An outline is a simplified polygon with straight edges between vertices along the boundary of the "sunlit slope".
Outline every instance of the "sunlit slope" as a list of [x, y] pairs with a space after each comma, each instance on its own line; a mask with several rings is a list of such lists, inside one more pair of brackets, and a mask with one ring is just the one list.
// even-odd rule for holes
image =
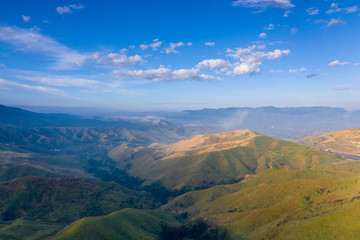
[[111, 240], [115, 239], [122, 240], [120, 239], [133, 240], [144, 240], [159, 239], [159, 236], [162, 231], [163, 224], [168, 224], [172, 226], [176, 226], [181, 224], [172, 216], [162, 211], [139, 210], [133, 209], [125, 209], [105, 216], [89, 218], [85, 218], [77, 221], [62, 231], [53, 239], [60, 240], [93, 240], [98, 239]]
[[75, 220], [88, 216], [95, 216], [107, 214], [122, 209], [130, 207], [141, 208], [153, 207], [153, 204], [146, 193], [130, 190], [113, 183], [106, 183], [86, 181], [78, 178], [58, 179], [31, 177], [25, 177], [6, 182], [0, 184], [0, 220], [9, 221], [20, 218], [33, 219], [41, 219], [44, 221], [63, 223], [69, 223]]
[[313, 169], [298, 171], [289, 171], [270, 169], [258, 175], [236, 184], [215, 187], [205, 190], [187, 193], [175, 199], [162, 208], [175, 215], [185, 216], [190, 219], [199, 218], [205, 218], [213, 223], [226, 228], [233, 239], [358, 239], [360, 235], [360, 196], [359, 192], [360, 186], [360, 178], [358, 174]]
[[323, 164], [342, 161], [334, 155], [291, 142], [260, 135], [248, 130], [243, 130], [219, 134], [204, 135], [200, 135], [189, 138], [172, 145], [167, 145], [153, 144], [148, 147], [132, 149], [125, 146], [121, 146], [112, 150], [109, 154], [110, 157], [118, 162], [120, 167], [129, 168], [129, 174], [145, 179], [145, 184], [149, 184], [159, 182], [168, 188], [173, 189], [206, 187], [217, 184], [234, 182], [244, 177], [248, 174], [255, 174], [270, 168], [281, 169], [291, 169], [296, 170], [317, 167]]
[[327, 149], [333, 152], [348, 154], [353, 155], [360, 155], [360, 128], [353, 128], [335, 132], [327, 133], [317, 136], [311, 136], [300, 139], [297, 142], [320, 149], [326, 150]]

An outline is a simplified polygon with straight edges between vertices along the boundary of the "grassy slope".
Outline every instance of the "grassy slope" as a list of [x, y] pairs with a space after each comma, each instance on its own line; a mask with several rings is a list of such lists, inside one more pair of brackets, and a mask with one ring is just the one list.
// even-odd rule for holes
[[6, 221], [24, 217], [31, 219], [41, 219], [45, 221], [69, 223], [82, 217], [104, 215], [120, 209], [131, 207], [140, 208], [154, 206], [146, 193], [133, 191], [122, 187], [113, 183], [102, 183], [92, 182], [74, 178], [66, 179], [55, 179], [31, 177], [25, 177], [0, 184], [0, 215], [2, 219]]
[[69, 175], [62, 174], [60, 173], [56, 173], [49, 170], [40, 168], [29, 164], [19, 164], [21, 165], [11, 166], [0, 166], [0, 182], [3, 182], [12, 180], [18, 178], [29, 176], [33, 176], [51, 178], [68, 177]]
[[243, 145], [229, 142], [224, 149], [215, 145], [214, 149], [207, 150], [208, 145], [203, 145], [194, 149], [181, 152], [171, 151], [166, 152], [155, 147], [141, 148], [137, 150], [127, 148], [123, 146], [110, 153], [113, 158], [116, 153], [122, 154], [122, 158], [118, 158], [119, 165], [123, 167], [130, 162], [131, 166], [129, 174], [145, 179], [145, 184], [150, 184], [156, 182], [160, 182], [167, 188], [173, 189], [204, 187], [226, 183], [233, 182], [244, 177], [248, 174], [253, 174], [258, 173], [270, 168], [281, 169], [288, 169], [297, 170], [318, 167], [324, 164], [343, 161], [331, 154], [290, 142], [265, 136], [256, 136]]
[[303, 138], [298, 140], [297, 142], [317, 148], [325, 150], [328, 149], [334, 152], [347, 154], [354, 155], [360, 155], [360, 128], [353, 128], [335, 132], [327, 133], [317, 136], [312, 136]]
[[360, 214], [358, 210], [360, 206], [359, 194], [360, 178], [358, 174], [322, 170], [282, 171], [271, 169], [237, 184], [214, 187], [206, 190], [187, 193], [175, 199], [162, 208], [176, 215], [187, 214], [188, 218], [207, 218], [213, 223], [223, 226], [229, 231], [233, 239], [357, 239], [360, 234]]
[[84, 218], [74, 223], [59, 233], [53, 240], [77, 240], [84, 239], [89, 240], [102, 239], [106, 240], [119, 239], [135, 240], [136, 239], [142, 240], [149, 239], [157, 239], [162, 230], [162, 221], [173, 226], [179, 225], [176, 219], [170, 215], [160, 211], [141, 210], [131, 209], [125, 209], [105, 216], [90, 218]]
[[38, 220], [29, 220], [19, 219], [11, 223], [7, 222], [5, 226], [1, 226], [0, 231], [0, 239], [13, 240], [42, 240], [52, 236], [65, 227], [65, 225], [57, 223], [45, 222]]

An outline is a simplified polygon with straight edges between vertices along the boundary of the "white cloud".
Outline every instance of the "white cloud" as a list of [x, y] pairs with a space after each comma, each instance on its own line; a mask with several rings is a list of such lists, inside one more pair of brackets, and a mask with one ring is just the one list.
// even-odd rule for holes
[[231, 74], [236, 76], [249, 73], [250, 74], [254, 74], [260, 72], [260, 66], [262, 65], [262, 61], [267, 60], [278, 60], [281, 56], [290, 54], [290, 50], [282, 50], [276, 49], [272, 51], [264, 52], [266, 51], [259, 51], [266, 47], [262, 45], [258, 46], [254, 45], [247, 48], [236, 48], [236, 50], [228, 49], [226, 55], [233, 58], [239, 61], [232, 64], [233, 68], [232, 70], [227, 72], [226, 75], [231, 75]]
[[14, 27], [0, 27], [0, 40], [14, 46], [17, 50], [25, 52], [30, 52], [41, 53], [53, 59], [57, 63], [52, 67], [55, 69], [71, 69], [79, 67], [83, 65], [87, 57], [87, 56], [79, 53], [75, 50], [71, 49], [49, 37], [45, 36], [38, 32], [20, 28]]
[[340, 62], [339, 60], [335, 60], [335, 61], [329, 63], [328, 66], [329, 67], [334, 68], [332, 67], [339, 66], [344, 66], [350, 64], [350, 62]]
[[231, 65], [230, 63], [222, 59], [207, 59], [200, 62], [196, 65], [196, 68], [200, 68], [199, 69], [203, 68], [207, 68], [212, 69], [220, 68], [223, 70], [221, 71], [226, 71]]
[[190, 42], [186, 44], [182, 42], [174, 43], [171, 42], [169, 47], [164, 49], [166, 50], [165, 51], [167, 54], [172, 53], [179, 53], [179, 51], [175, 49], [181, 47], [182, 47], [186, 45], [188, 46], [192, 46], [192, 42], [191, 44]]
[[334, 3], [332, 3], [330, 7], [332, 8], [328, 10], [327, 9], [326, 13], [329, 14], [341, 12], [344, 13], [352, 13], [357, 12], [359, 11], [359, 7], [358, 6], [354, 6], [345, 8], [340, 8], [339, 9], [338, 4]]
[[208, 46], [215, 46], [215, 42], [205, 42], [205, 45]]
[[166, 81], [167, 82], [179, 81], [194, 80], [198, 81], [211, 80], [222, 80], [216, 77], [199, 73], [200, 69], [186, 69], [172, 70], [161, 65], [158, 69], [145, 70], [125, 71], [115, 71], [112, 73], [119, 75], [134, 77], [150, 80], [157, 82], [162, 82]]
[[271, 30], [275, 28], [274, 24], [269, 24], [269, 25], [264, 27], [264, 30]]
[[266, 39], [267, 35], [266, 33], [261, 33], [259, 36], [259, 37], [264, 39], [265, 37]]
[[139, 62], [140, 64], [143, 60], [144, 59], [140, 56], [139, 55], [129, 56], [124, 55], [124, 54], [111, 53], [107, 55], [108, 59], [106, 60], [110, 60], [111, 63], [117, 65], [123, 66], [128, 65], [133, 65]]
[[28, 16], [22, 15], [22, 17], [23, 21], [28, 22], [31, 20], [30, 16]]
[[333, 17], [327, 25], [329, 27], [330, 27], [334, 25], [341, 25], [346, 23], [344, 21], [340, 19], [335, 19]]
[[285, 9], [294, 7], [290, 0], [237, 0], [232, 3], [233, 6], [240, 6], [250, 8], [259, 8], [264, 9], [269, 7], [280, 8]]
[[289, 71], [287, 72], [291, 73], [306, 72], [307, 70], [307, 68], [302, 68], [298, 69], [289, 69]]
[[295, 35], [297, 33], [298, 29], [297, 27], [294, 27], [290, 29], [290, 33], [293, 35]]
[[42, 86], [36, 86], [25, 84], [15, 82], [2, 79], [0, 79], [0, 89], [20, 90], [26, 90], [42, 92], [50, 94], [55, 95], [66, 97], [71, 97], [66, 93], [60, 90], [53, 88], [46, 87]]
[[162, 45], [162, 41], [159, 41], [159, 39], [155, 39], [154, 38], [153, 43], [147, 44], [142, 44], [139, 46], [142, 50], [146, 50], [150, 48], [151, 48], [155, 51], [157, 51], [160, 46]]
[[56, 11], [60, 14], [63, 15], [65, 13], [70, 13], [72, 9], [76, 10], [84, 8], [85, 7], [81, 4], [71, 4], [73, 5], [64, 6], [60, 6], [56, 7]]
[[143, 50], [146, 50], [150, 47], [148, 46], [150, 45], [142, 44], [138, 46]]
[[291, 10], [287, 10], [287, 12], [286, 10], [283, 16], [284, 17], [288, 17], [290, 14], [291, 13], [293, 12]]
[[308, 14], [309, 15], [318, 15], [320, 12], [320, 10], [313, 7], [306, 9], [306, 11]]

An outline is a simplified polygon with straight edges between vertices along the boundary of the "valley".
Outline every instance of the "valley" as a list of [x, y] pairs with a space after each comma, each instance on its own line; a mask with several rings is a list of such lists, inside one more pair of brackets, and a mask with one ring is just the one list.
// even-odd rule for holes
[[[59, 126], [64, 115], [45, 124], [41, 120], [54, 117], [35, 113], [34, 121], [46, 125], [38, 126], [32, 125], [24, 126], [16, 120], [0, 120], [0, 210], [0, 239], [58, 239], [262, 239], [352, 239], [359, 234], [356, 210], [360, 205], [358, 192], [360, 173], [360, 162], [331, 153], [336, 151], [343, 154], [357, 154], [358, 129], [350, 129], [292, 141], [282, 140], [250, 130], [238, 130], [222, 132], [212, 127], [187, 127], [178, 123], [166, 123], [133, 121], [123, 126], [118, 122], [96, 120], [96, 125], [77, 126], [80, 118], [67, 116], [67, 126]], [[17, 118], [34, 115], [30, 112], [13, 109]], [[93, 120], [81, 119], [88, 125]], [[11, 112], [7, 106], [7, 113]]]

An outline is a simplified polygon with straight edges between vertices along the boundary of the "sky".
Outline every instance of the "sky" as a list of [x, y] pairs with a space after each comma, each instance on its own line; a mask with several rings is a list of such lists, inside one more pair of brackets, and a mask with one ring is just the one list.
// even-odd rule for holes
[[96, 108], [130, 111], [179, 111], [187, 109], [272, 106], [283, 107], [308, 106], [325, 106], [342, 107], [352, 111], [360, 108], [360, 1], [350, 0], [202, 0], [192, 1], [154, 0], [108, 1], [83, 0], [77, 1], [64, 0], [40, 1], [0, 0], [0, 104], [8, 105], [49, 106]]

